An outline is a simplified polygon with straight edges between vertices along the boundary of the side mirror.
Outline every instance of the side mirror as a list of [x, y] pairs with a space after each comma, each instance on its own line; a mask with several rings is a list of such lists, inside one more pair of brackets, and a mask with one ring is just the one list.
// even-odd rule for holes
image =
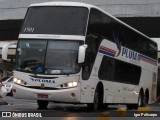
[[2, 50], [2, 60], [7, 60], [8, 51], [8, 47], [11, 45], [16, 45], [16, 42], [12, 43], [5, 43], [7, 44], [3, 45]]
[[78, 59], [78, 63], [83, 63], [85, 60], [85, 56], [87, 46], [88, 47], [85, 43], [85, 45], [81, 45], [79, 48]]

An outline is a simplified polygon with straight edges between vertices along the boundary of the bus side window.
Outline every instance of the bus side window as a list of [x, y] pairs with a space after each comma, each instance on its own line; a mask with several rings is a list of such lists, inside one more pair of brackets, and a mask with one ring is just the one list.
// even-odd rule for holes
[[104, 56], [102, 60], [102, 62], [100, 66], [99, 73], [99, 77], [101, 80], [105, 80], [114, 81], [115, 79], [115, 62], [114, 58], [113, 60], [106, 56]]

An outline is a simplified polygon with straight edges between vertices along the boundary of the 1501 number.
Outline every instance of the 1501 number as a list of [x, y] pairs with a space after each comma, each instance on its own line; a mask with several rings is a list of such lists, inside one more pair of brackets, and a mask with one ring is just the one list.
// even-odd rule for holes
[[34, 32], [34, 28], [30, 27], [25, 27], [24, 30], [24, 32], [29, 33]]

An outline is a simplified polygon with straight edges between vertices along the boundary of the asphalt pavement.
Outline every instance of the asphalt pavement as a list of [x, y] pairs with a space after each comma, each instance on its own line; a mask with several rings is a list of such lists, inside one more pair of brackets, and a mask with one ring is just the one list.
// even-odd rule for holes
[[6, 99], [1, 97], [0, 98], [0, 105], [8, 105], [8, 103]]

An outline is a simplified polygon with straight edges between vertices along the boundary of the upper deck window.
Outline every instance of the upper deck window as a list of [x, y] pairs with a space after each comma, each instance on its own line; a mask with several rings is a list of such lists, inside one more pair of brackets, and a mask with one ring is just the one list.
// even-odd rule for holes
[[21, 34], [52, 34], [69, 35], [85, 35], [86, 27], [88, 16], [88, 9], [84, 7], [63, 7], [59, 6], [55, 7], [46, 7], [43, 6], [39, 7], [31, 7], [29, 8], [25, 19], [24, 24], [21, 31]]

